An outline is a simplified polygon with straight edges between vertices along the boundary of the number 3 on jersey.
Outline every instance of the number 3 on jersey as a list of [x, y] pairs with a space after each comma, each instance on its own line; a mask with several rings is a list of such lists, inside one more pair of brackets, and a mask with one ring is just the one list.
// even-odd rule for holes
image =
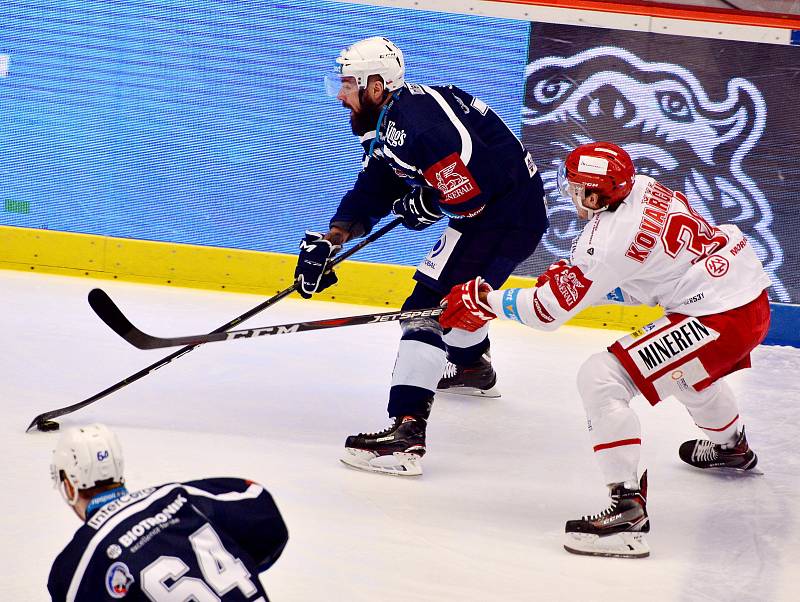
[[710, 224], [698, 213], [692, 208], [684, 195], [679, 192], [675, 192], [673, 197], [682, 204], [686, 212], [669, 212], [662, 236], [662, 240], [666, 253], [674, 258], [684, 249], [697, 256], [692, 262], [693, 263], [716, 252], [728, 243], [728, 237], [721, 230]]
[[[204, 579], [183, 576], [190, 569], [180, 558], [169, 556], [162, 556], [141, 571], [141, 589], [150, 599], [160, 602], [184, 602], [190, 600], [198, 602], [220, 602], [222, 596], [235, 588], [239, 589], [243, 595], [249, 598], [259, 591], [250, 578], [250, 574], [240, 560], [231, 555], [224, 547], [217, 533], [210, 524], [206, 524], [191, 535], [189, 539]], [[259, 597], [252, 602], [264, 602], [263, 597]]]

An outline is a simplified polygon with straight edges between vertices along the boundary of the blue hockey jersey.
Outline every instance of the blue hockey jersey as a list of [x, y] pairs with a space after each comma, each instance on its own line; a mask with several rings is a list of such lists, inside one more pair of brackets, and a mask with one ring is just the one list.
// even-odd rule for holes
[[258, 574], [273, 564], [282, 552], [288, 538], [286, 526], [271, 496], [261, 485], [236, 478], [212, 478], [182, 483], [171, 483], [127, 494], [103, 506], [93, 513], [53, 563], [48, 582], [48, 589], [53, 601], [162, 600], [233, 601], [267, 602], [268, 598], [258, 579]]
[[482, 101], [454, 86], [429, 86], [408, 83], [394, 93], [382, 112], [376, 130], [360, 137], [364, 152], [363, 167], [352, 189], [344, 195], [330, 224], [347, 228], [356, 235], [369, 232], [380, 219], [390, 213], [393, 201], [405, 195], [412, 186], [423, 186], [436, 191], [440, 209], [451, 218], [451, 226], [462, 231], [470, 221], [494, 227], [501, 223], [518, 225], [526, 220], [544, 222], [536, 225], [543, 231], [546, 226], [546, 218], [542, 210], [544, 194], [542, 182], [534, 162], [519, 140], [496, 113]]

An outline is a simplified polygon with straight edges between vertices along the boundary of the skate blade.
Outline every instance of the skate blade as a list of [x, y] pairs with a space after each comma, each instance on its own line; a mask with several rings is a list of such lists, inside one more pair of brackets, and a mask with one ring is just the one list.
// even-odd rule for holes
[[763, 476], [764, 472], [758, 467], [747, 470], [738, 468], [726, 467], [721, 467], [701, 468], [688, 464], [693, 468], [721, 476], [725, 475], [738, 477], [755, 476]]
[[649, 546], [642, 532], [623, 532], [601, 537], [595, 534], [579, 533], [566, 533], [564, 548], [572, 554], [606, 557], [631, 558], [644, 558], [649, 556], [650, 552]]
[[484, 390], [473, 387], [460, 386], [458, 387], [453, 387], [445, 389], [437, 389], [437, 393], [445, 393], [457, 395], [468, 396], [491, 398], [497, 398], [501, 397], [501, 393], [496, 386]]
[[396, 452], [391, 455], [377, 456], [372, 452], [350, 448], [345, 448], [345, 455], [339, 459], [349, 467], [359, 470], [397, 476], [418, 476], [422, 474], [421, 456], [411, 453]]

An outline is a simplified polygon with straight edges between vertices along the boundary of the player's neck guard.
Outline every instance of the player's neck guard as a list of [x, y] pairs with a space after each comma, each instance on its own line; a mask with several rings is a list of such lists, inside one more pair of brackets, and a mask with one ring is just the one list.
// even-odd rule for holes
[[86, 511], [86, 520], [88, 521], [94, 513], [107, 504], [128, 494], [128, 492], [124, 485], [121, 485], [113, 489], [104, 491], [94, 496], [89, 502]]

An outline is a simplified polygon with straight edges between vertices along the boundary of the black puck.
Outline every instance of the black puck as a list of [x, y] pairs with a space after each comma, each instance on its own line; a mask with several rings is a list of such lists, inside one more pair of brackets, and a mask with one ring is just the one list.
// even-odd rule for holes
[[51, 420], [46, 420], [37, 424], [37, 429], [43, 432], [48, 432], [55, 431], [59, 430], [60, 426], [58, 422]]

